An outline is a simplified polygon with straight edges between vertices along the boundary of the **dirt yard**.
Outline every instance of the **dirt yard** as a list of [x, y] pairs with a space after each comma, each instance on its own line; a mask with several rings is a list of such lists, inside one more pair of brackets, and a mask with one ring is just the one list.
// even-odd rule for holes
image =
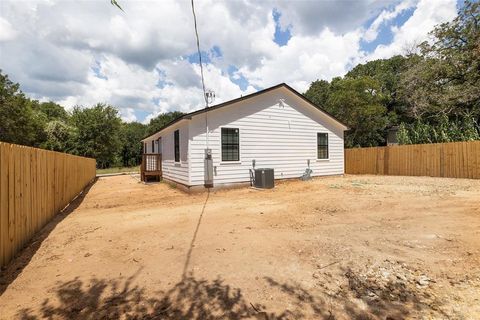
[[247, 188], [189, 195], [164, 183], [145, 185], [129, 175], [100, 179], [63, 214], [59, 215], [2, 274], [0, 281], [0, 318], [102, 319], [106, 318], [153, 319], [403, 319], [480, 319], [480, 181], [442, 178], [354, 176], [319, 178], [308, 182], [292, 181], [279, 183], [274, 190], [260, 191]]

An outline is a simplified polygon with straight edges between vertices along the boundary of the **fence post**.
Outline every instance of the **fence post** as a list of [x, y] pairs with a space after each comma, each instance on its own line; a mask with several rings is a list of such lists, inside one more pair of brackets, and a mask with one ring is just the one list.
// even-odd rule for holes
[[440, 146], [440, 177], [444, 177], [445, 176], [444, 171], [444, 167], [445, 159], [444, 161], [445, 156], [444, 151], [444, 147], [442, 143]]
[[388, 146], [385, 147], [384, 162], [384, 175], [389, 175], [389, 155], [390, 147]]

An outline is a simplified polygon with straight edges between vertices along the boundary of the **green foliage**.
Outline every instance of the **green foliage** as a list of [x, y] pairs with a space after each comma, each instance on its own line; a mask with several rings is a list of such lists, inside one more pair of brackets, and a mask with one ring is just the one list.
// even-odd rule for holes
[[131, 167], [113, 167], [102, 169], [97, 169], [96, 172], [98, 174], [109, 174], [130, 173], [134, 172], [139, 173], [140, 171], [140, 166], [135, 166]]
[[322, 107], [326, 107], [327, 103], [330, 93], [330, 84], [328, 81], [322, 80], [317, 80], [313, 82], [312, 82], [309, 88], [305, 93], [304, 96], [318, 106]]
[[45, 119], [39, 113], [35, 112], [33, 107], [34, 102], [24, 96], [20, 89], [18, 84], [14, 83], [5, 75], [0, 71], [0, 140], [7, 142], [34, 146], [38, 146], [42, 141], [44, 137], [43, 130]]
[[76, 133], [74, 139], [75, 153], [84, 156], [96, 158], [98, 168], [106, 168], [116, 163], [118, 152], [121, 146], [120, 134], [121, 122], [118, 112], [114, 107], [102, 104], [98, 104], [91, 108], [86, 108], [74, 107], [71, 117], [71, 123], [76, 129]]
[[305, 94], [311, 101], [321, 106], [328, 112], [332, 114], [341, 121], [349, 125], [351, 130], [347, 132], [345, 139], [345, 143], [347, 147], [360, 146], [376, 146], [384, 142], [384, 132], [389, 120], [386, 107], [383, 105], [384, 97], [381, 91], [380, 82], [369, 76], [361, 76], [354, 78], [334, 78], [330, 84], [326, 81], [318, 81], [313, 82], [310, 88]]
[[419, 120], [411, 124], [402, 123], [397, 133], [397, 137], [399, 144], [412, 144], [435, 143], [465, 141], [480, 140], [480, 129], [471, 115], [464, 118], [452, 121], [445, 117], [441, 118], [439, 122], [435, 123], [430, 123]]
[[424, 118], [433, 118], [459, 116], [461, 117], [466, 114], [472, 114], [478, 119], [480, 115], [480, 15], [480, 3], [475, 1], [467, 1], [459, 12], [457, 18], [450, 22], [438, 25], [431, 33], [432, 38], [431, 42], [425, 42], [420, 45], [421, 58], [413, 60], [407, 72], [402, 74], [402, 85], [405, 98], [409, 107], [410, 114], [417, 119]]
[[0, 69], [0, 141], [38, 147], [51, 150], [96, 158], [98, 167], [103, 168], [114, 166], [135, 166], [141, 163], [142, 144], [141, 139], [149, 132], [155, 132], [169, 122], [182, 115], [181, 111], [162, 114], [151, 120], [148, 126], [137, 122], [127, 123], [122, 122], [115, 107], [99, 104], [91, 108], [85, 108], [75, 107], [72, 113], [68, 113], [63, 107], [53, 102], [40, 102], [27, 98], [20, 90], [19, 85], [10, 81], [7, 75], [2, 74]]
[[389, 59], [376, 60], [356, 66], [341, 79], [333, 79], [331, 83], [318, 80], [312, 83], [305, 96], [349, 125], [353, 129], [346, 134], [346, 146], [371, 146], [383, 143], [384, 129], [401, 124], [398, 134], [399, 142], [405, 144], [456, 141], [478, 139], [478, 128], [475, 123], [480, 123], [480, 3], [475, 1], [466, 1], [456, 18], [451, 22], [438, 25], [431, 33], [432, 40], [419, 45], [420, 54], [410, 54], [406, 57], [396, 56]]
[[36, 111], [40, 112], [41, 113], [45, 116], [47, 121], [57, 120], [66, 121], [68, 120], [69, 116], [66, 110], [61, 106], [53, 102], [44, 102], [39, 104], [35, 107]]
[[[438, 25], [431, 33], [432, 40], [421, 44], [419, 54], [372, 61], [356, 66], [342, 78], [335, 78], [330, 82], [323, 80], [314, 81], [305, 94], [307, 98], [350, 126], [351, 130], [345, 134], [346, 147], [361, 146], [374, 146], [384, 144], [387, 128], [400, 124], [397, 136], [400, 144], [479, 140], [480, 106], [480, 2], [467, 0], [456, 18], [451, 22]], [[133, 166], [139, 163], [142, 150], [141, 138], [157, 131], [183, 114], [177, 111], [160, 114], [146, 125], [138, 123], [122, 123], [115, 107], [99, 104], [91, 108], [75, 108], [70, 115], [62, 106], [52, 102], [39, 102], [28, 98], [22, 93], [18, 84], [12, 82], [0, 71], [0, 141], [39, 147], [86, 156], [95, 157], [100, 168], [116, 165]], [[112, 5], [120, 7], [117, 1], [111, 0]]]
[[371, 77], [379, 83], [381, 93], [384, 99], [383, 103], [389, 112], [393, 112], [403, 119], [406, 117], [405, 102], [403, 96], [399, 93], [401, 78], [400, 76], [407, 68], [409, 61], [413, 59], [412, 57], [405, 57], [398, 55], [388, 59], [383, 59], [370, 61], [365, 64], [360, 64], [355, 67], [344, 76], [347, 78]]
[[406, 124], [405, 123], [401, 123], [398, 130], [397, 135], [397, 140], [399, 144], [403, 145], [408, 144], [412, 144], [411, 140], [410, 139], [409, 131]]
[[115, 6], [122, 11], [124, 11], [122, 7], [119, 5], [118, 1], [114, 0], [111, 0], [111, 4], [114, 6]]
[[123, 123], [121, 129], [121, 137], [122, 145], [120, 154], [121, 162], [124, 167], [134, 166], [141, 163], [141, 158], [143, 147], [141, 140], [145, 136], [146, 130], [146, 126], [140, 123], [136, 122], [130, 123]]
[[76, 136], [76, 128], [73, 127], [61, 120], [52, 120], [46, 124], [45, 128], [45, 132], [47, 137], [45, 142], [40, 147], [50, 150], [62, 152], [72, 152], [74, 149], [74, 140]]
[[377, 146], [385, 143], [385, 129], [397, 124], [401, 121], [409, 121], [404, 99], [400, 94], [400, 73], [405, 71], [411, 58], [396, 56], [389, 59], [377, 60], [358, 65], [345, 75], [343, 79], [339, 78], [333, 79], [331, 83], [324, 80], [318, 80], [313, 82], [305, 94], [308, 99], [328, 111], [351, 127], [350, 131], [345, 136], [346, 146]]
[[169, 112], [163, 113], [152, 119], [150, 121], [147, 127], [147, 135], [149, 135], [159, 131], [159, 130], [172, 121], [184, 115], [185, 114], [179, 111], [172, 111], [174, 112]]

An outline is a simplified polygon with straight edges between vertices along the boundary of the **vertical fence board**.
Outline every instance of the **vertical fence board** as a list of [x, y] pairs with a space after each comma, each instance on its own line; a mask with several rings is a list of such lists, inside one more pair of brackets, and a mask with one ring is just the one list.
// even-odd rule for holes
[[61, 210], [95, 178], [95, 160], [93, 159], [0, 142], [0, 266], [6, 265], [13, 257], [29, 240], [37, 232], [56, 214]]
[[8, 260], [8, 250], [6, 245], [8, 237], [8, 163], [8, 148], [4, 145], [0, 143], [0, 168], [3, 168], [0, 171], [0, 265], [4, 265], [4, 262]]
[[464, 178], [480, 179], [480, 141], [470, 141], [466, 142], [461, 142], [434, 144], [393, 146], [345, 149], [345, 172], [349, 174], [368, 174], [391, 175], [424, 176]]

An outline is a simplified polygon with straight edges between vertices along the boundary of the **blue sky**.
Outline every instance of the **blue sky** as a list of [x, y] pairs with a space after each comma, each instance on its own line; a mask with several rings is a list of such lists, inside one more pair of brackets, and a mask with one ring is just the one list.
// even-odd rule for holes
[[[391, 22], [381, 25], [377, 37], [374, 41], [370, 42], [365, 41], [361, 41], [361, 50], [368, 52], [373, 52], [378, 45], [387, 45], [393, 41], [393, 37], [394, 35], [392, 31], [392, 26], [400, 27], [411, 17], [415, 10], [415, 8], [409, 8], [394, 18]], [[369, 20], [364, 26], [365, 30], [370, 26], [374, 19]]]
[[[176, 110], [187, 112], [203, 107], [203, 101], [190, 4], [188, 0], [142, 1], [121, 0], [125, 13], [110, 5], [108, 1], [29, 0], [25, 1], [3, 0], [0, 12], [0, 57], [2, 71], [19, 84], [28, 96], [41, 100], [53, 100], [69, 108], [78, 105], [87, 107], [99, 102], [112, 104], [119, 109], [124, 120], [146, 122], [159, 113]], [[426, 39], [428, 31], [438, 24], [455, 18], [458, 4], [456, 0], [419, 0], [295, 1], [251, 0], [223, 1], [206, 0], [197, 2], [196, 6], [206, 86], [216, 93], [216, 104], [284, 81], [303, 93], [315, 79], [330, 79], [344, 74], [356, 64], [404, 53], [405, 49]]]
[[282, 28], [279, 21], [281, 16], [281, 12], [275, 8], [272, 12], [272, 14], [275, 24], [274, 42], [278, 44], [279, 46], [283, 46], [287, 45], [291, 37], [290, 26], [289, 26]]

